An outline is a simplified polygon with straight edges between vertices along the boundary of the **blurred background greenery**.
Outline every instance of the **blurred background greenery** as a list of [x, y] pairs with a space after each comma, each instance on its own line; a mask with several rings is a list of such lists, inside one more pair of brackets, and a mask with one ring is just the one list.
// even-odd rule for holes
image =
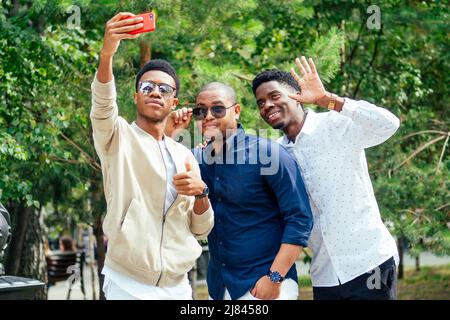
[[[44, 245], [47, 238], [73, 232], [80, 225], [91, 227], [97, 243], [98, 271], [103, 267], [104, 241], [101, 225], [105, 210], [99, 159], [94, 151], [89, 118], [90, 102], [90, 85], [96, 69], [106, 21], [120, 11], [139, 13], [152, 10], [157, 13], [157, 30], [132, 41], [123, 41], [114, 62], [120, 112], [129, 122], [135, 118], [135, 107], [133, 102], [134, 78], [141, 65], [151, 58], [165, 58], [174, 65], [181, 79], [181, 105], [193, 103], [196, 91], [204, 84], [213, 80], [226, 82], [235, 88], [243, 108], [242, 123], [246, 129], [269, 129], [259, 116], [251, 90], [251, 79], [263, 69], [277, 67], [288, 71], [295, 57], [302, 55], [313, 57], [327, 89], [342, 96], [367, 100], [388, 109], [401, 118], [401, 127], [394, 137], [380, 146], [367, 150], [368, 164], [383, 219], [398, 241], [400, 253], [406, 250], [416, 258], [416, 268], [420, 269], [419, 253], [427, 250], [437, 255], [450, 255], [449, 141], [449, 7], [447, 1], [408, 1], [392, 0], [378, 1], [380, 28], [373, 23], [378, 11], [371, 11], [369, 1], [237, 0], [96, 1], [1, 0], [0, 9], [0, 200], [12, 213], [14, 237], [6, 255], [5, 264], [8, 273], [46, 280]], [[398, 276], [404, 276], [401, 264]]]

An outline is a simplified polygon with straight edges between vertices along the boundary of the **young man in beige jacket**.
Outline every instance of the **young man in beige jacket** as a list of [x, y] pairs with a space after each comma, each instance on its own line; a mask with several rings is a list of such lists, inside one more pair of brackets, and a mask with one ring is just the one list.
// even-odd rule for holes
[[113, 57], [122, 39], [135, 39], [139, 35], [131, 35], [127, 32], [143, 27], [140, 18], [130, 13], [119, 13], [107, 22], [98, 70], [92, 84], [92, 102], [91, 117], [95, 147], [101, 161], [107, 210], [103, 228], [108, 240], [108, 248], [103, 271], [105, 278], [103, 289], [107, 299], [191, 299], [192, 293], [187, 276], [202, 250], [196, 239], [205, 238], [213, 226], [213, 213], [207, 194], [208, 189], [201, 179], [198, 165], [190, 150], [163, 134], [168, 116], [178, 103], [179, 81], [174, 68], [165, 60], [151, 60], [139, 72], [136, 78], [136, 91], [134, 98], [137, 109], [137, 118], [131, 125], [118, 114], [114, 78], [112, 69]]

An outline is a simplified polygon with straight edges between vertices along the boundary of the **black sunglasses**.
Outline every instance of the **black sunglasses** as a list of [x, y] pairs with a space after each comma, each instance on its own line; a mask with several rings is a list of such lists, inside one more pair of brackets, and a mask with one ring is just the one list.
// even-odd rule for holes
[[155, 90], [157, 86], [159, 91], [164, 97], [170, 97], [176, 89], [167, 84], [164, 83], [158, 84], [154, 82], [150, 81], [142, 81], [140, 82], [139, 83], [138, 90], [143, 94], [149, 94]]
[[234, 104], [228, 107], [222, 106], [221, 105], [208, 107], [196, 107], [192, 109], [194, 119], [197, 120], [204, 120], [208, 114], [208, 110], [211, 110], [211, 115], [216, 118], [221, 118], [225, 117], [227, 109], [228, 109], [236, 105], [237, 103]]

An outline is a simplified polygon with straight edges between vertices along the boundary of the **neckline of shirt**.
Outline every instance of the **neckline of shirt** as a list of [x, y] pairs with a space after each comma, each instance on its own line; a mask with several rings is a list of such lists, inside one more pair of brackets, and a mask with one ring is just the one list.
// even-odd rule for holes
[[314, 125], [316, 118], [316, 114], [313, 110], [308, 108], [305, 112], [307, 115], [305, 119], [302, 127], [299, 133], [295, 138], [295, 141], [290, 141], [285, 133], [283, 136], [283, 141], [282, 139], [283, 144], [288, 145], [291, 143], [295, 145], [303, 136], [309, 134], [313, 125]]

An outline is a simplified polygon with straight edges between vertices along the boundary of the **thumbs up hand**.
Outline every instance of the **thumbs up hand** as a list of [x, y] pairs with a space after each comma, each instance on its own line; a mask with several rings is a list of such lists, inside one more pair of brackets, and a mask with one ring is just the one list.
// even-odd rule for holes
[[190, 161], [189, 157], [186, 157], [185, 164], [186, 172], [180, 173], [174, 176], [173, 181], [174, 186], [178, 193], [178, 194], [182, 195], [193, 196], [202, 194], [204, 189], [205, 189], [206, 185], [197, 174], [196, 172], [192, 170], [192, 165]]

